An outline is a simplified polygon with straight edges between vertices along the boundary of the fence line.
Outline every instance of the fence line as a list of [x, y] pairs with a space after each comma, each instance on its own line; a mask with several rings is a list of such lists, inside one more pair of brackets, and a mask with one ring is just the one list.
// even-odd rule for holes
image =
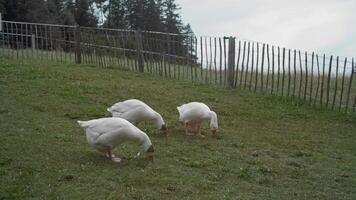
[[67, 63], [83, 63], [115, 68], [158, 74], [165, 77], [243, 89], [268, 94], [293, 98], [317, 107], [323, 107], [344, 112], [356, 112], [356, 100], [355, 59], [342, 59], [338, 56], [327, 57], [314, 52], [310, 53], [262, 43], [230, 37], [213, 37], [203, 36], [197, 37], [190, 35], [172, 34], [149, 31], [96, 28], [48, 24], [5, 21], [0, 19], [0, 56], [19, 59], [32, 59], [38, 61], [57, 61]]

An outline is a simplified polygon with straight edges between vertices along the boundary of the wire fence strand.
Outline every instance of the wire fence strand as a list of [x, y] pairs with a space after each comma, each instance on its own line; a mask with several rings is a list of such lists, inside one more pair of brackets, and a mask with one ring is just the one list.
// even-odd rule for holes
[[2, 21], [0, 35], [0, 53], [1, 57], [15, 58], [20, 60], [51, 61], [67, 63], [79, 63], [92, 64], [107, 68], [116, 68], [158, 74], [164, 77], [229, 87], [245, 89], [266, 94], [283, 96], [301, 101], [314, 106], [323, 107], [344, 112], [356, 112], [356, 87], [354, 58], [349, 59], [336, 56], [329, 57], [324, 54], [312, 53], [234, 37], [215, 37], [203, 36], [197, 37], [193, 35], [134, 30], [99, 28], [7, 21]]

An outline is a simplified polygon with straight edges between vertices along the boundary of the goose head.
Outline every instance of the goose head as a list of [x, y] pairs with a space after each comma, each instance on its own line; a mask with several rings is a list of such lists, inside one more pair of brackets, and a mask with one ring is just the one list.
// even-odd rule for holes
[[163, 133], [166, 141], [167, 141], [168, 135], [168, 130], [167, 126], [162, 117], [159, 113], [156, 112], [155, 115], [155, 122], [157, 126], [157, 128], [161, 130]]
[[154, 152], [154, 148], [153, 145], [150, 145], [150, 146], [146, 151], [148, 157], [148, 161], [149, 160], [153, 162], [155, 158]]
[[163, 133], [166, 141], [167, 143], [168, 135], [168, 129], [166, 124], [163, 124], [160, 129]]
[[215, 112], [213, 111], [211, 111], [210, 114], [211, 118], [210, 125], [211, 134], [213, 138], [215, 138], [217, 134], [218, 124], [217, 116]]

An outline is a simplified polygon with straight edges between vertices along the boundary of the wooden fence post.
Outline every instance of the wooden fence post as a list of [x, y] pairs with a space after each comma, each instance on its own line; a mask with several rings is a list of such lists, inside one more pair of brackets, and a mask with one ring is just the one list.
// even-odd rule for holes
[[215, 36], [214, 39], [214, 69], [215, 83], [217, 86], [217, 63], [216, 59], [217, 55], [217, 41]]
[[[210, 67], [209, 66], [209, 60], [208, 51], [208, 47], [207, 36], [204, 37], [205, 45], [204, 44], [205, 48], [206, 63], [206, 67], [205, 72], [206, 70], [205, 77], [205, 83], [208, 83], [208, 74], [209, 68], [212, 68]], [[224, 42], [224, 53], [225, 51], [225, 40]], [[226, 81], [226, 76], [225, 79]], [[225, 55], [226, 57], [226, 54]], [[184, 76], [184, 73], [183, 74]]]
[[317, 53], [316, 55], [316, 59], [318, 71], [318, 75], [317, 86], [315, 96], [314, 103], [314, 107], [316, 104], [319, 91], [320, 83], [320, 70], [319, 61], [319, 57]]
[[346, 103], [345, 112], [349, 111], [348, 110], [349, 101], [350, 97], [350, 93], [352, 86], [354, 71], [354, 58], [352, 58], [351, 70], [351, 74], [349, 80], [348, 93], [347, 91]]
[[35, 36], [33, 33], [31, 36], [31, 44], [32, 50], [35, 50], [36, 48]]
[[143, 64], [144, 66], [143, 59], [143, 52], [142, 48], [143, 50], [142, 43], [142, 33], [141, 29], [139, 29], [135, 31], [136, 48], [136, 56], [137, 62], [136, 62], [138, 66], [136, 66], [136, 70], [137, 69], [137, 67], [139, 72], [143, 72]]
[[245, 56], [246, 45], [246, 41], [244, 41], [243, 49], [242, 60], [241, 67], [242, 65], [241, 69], [241, 73], [239, 74], [241, 74], [240, 79], [240, 86], [242, 86], [243, 75], [244, 71]]
[[239, 40], [238, 54], [237, 57], [238, 55], [237, 60], [236, 67], [235, 82], [234, 86], [235, 88], [237, 87], [238, 77], [239, 66], [240, 60], [241, 46], [241, 40]]
[[332, 64], [333, 56], [330, 57], [329, 68], [328, 72], [327, 76], [328, 74], [327, 81], [327, 89], [326, 93], [327, 91], [326, 98], [326, 104], [327, 108], [329, 105], [329, 101], [330, 87], [330, 82], [331, 76]]
[[252, 59], [251, 66], [250, 77], [249, 86], [249, 90], [251, 90], [252, 85], [252, 81], [254, 69], [254, 56], [255, 58], [254, 53], [255, 52], [254, 45], [255, 47], [254, 42], [252, 42], [252, 56], [251, 61]]
[[234, 87], [234, 75], [235, 57], [235, 38], [233, 37], [229, 37], [229, 42], [228, 59], [228, 84], [230, 88]]
[[343, 97], [344, 88], [345, 74], [347, 62], [347, 58], [345, 58], [343, 72], [342, 80], [341, 89], [340, 100], [339, 107], [339, 111], [341, 111], [341, 108]]
[[143, 54], [142, 37], [142, 32], [139, 28], [136, 32], [135, 30], [136, 46], [137, 49], [136, 49], [138, 68], [139, 72], [143, 72], [144, 70], [144, 59]]
[[[200, 78], [202, 83], [204, 81], [203, 76], [203, 39], [201, 35], [200, 37], [200, 52], [201, 56], [200, 54], [201, 59], [200, 68], [201, 69], [200, 72]], [[220, 49], [220, 53], [221, 51], [221, 44], [220, 39], [219, 37]], [[220, 77], [220, 84], [221, 82], [221, 75]], [[220, 66], [220, 72], [221, 70], [221, 64]]]
[[77, 64], [81, 64], [81, 44], [80, 46], [81, 37], [80, 26], [78, 25], [76, 26], [75, 37], [76, 35], [75, 40], [76, 40], [75, 47], [76, 47], [75, 50], [75, 60]]
[[275, 58], [274, 54], [275, 56], [274, 50], [274, 46], [272, 46], [272, 78], [271, 82], [272, 80], [271, 89], [271, 94], [273, 94], [274, 86], [274, 82], [275, 82], [274, 78], [275, 74]]
[[324, 87], [325, 71], [325, 61], [326, 63], [325, 53], [323, 56], [323, 70], [322, 75], [321, 86], [320, 101], [320, 106], [322, 106], [324, 93]]
[[266, 44], [264, 42], [262, 49], [262, 53], [261, 68], [261, 74], [260, 78], [261, 80], [261, 86], [260, 91], [263, 92], [263, 78], [264, 64], [265, 49]]
[[256, 65], [255, 80], [255, 86], [254, 90], [255, 92], [257, 91], [258, 79], [258, 75], [259, 69], [258, 71], [259, 61], [259, 43], [257, 42], [256, 58]]
[[[267, 68], [266, 83], [266, 92], [268, 92], [269, 81], [270, 71], [270, 57], [269, 48], [269, 44], [267, 44], [266, 50], [267, 64]], [[260, 75], [263, 76], [263, 74]]]
[[[354, 66], [354, 59], [352, 59], [352, 72], [351, 70], [352, 74], [352, 77], [355, 73], [356, 75], [356, 69], [355, 71], [356, 66]], [[353, 111], [354, 112], [356, 112], [356, 93], [354, 96]], [[350, 83], [352, 83], [352, 80], [350, 80]]]
[[250, 51], [250, 43], [248, 40], [247, 56], [246, 68], [245, 72], [244, 85], [244, 90], [246, 87], [247, 81], [248, 69], [249, 65]]
[[0, 11], [0, 31], [2, 31], [2, 13]]

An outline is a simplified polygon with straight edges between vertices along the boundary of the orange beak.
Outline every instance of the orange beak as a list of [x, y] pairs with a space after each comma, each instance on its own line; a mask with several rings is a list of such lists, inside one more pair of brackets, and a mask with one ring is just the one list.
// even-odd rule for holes
[[154, 161], [155, 157], [153, 154], [152, 155], [148, 155], [148, 160], [152, 162]]
[[216, 134], [217, 130], [215, 129], [211, 129], [211, 132], [212, 138], [216, 138], [216, 136], [217, 132]]

